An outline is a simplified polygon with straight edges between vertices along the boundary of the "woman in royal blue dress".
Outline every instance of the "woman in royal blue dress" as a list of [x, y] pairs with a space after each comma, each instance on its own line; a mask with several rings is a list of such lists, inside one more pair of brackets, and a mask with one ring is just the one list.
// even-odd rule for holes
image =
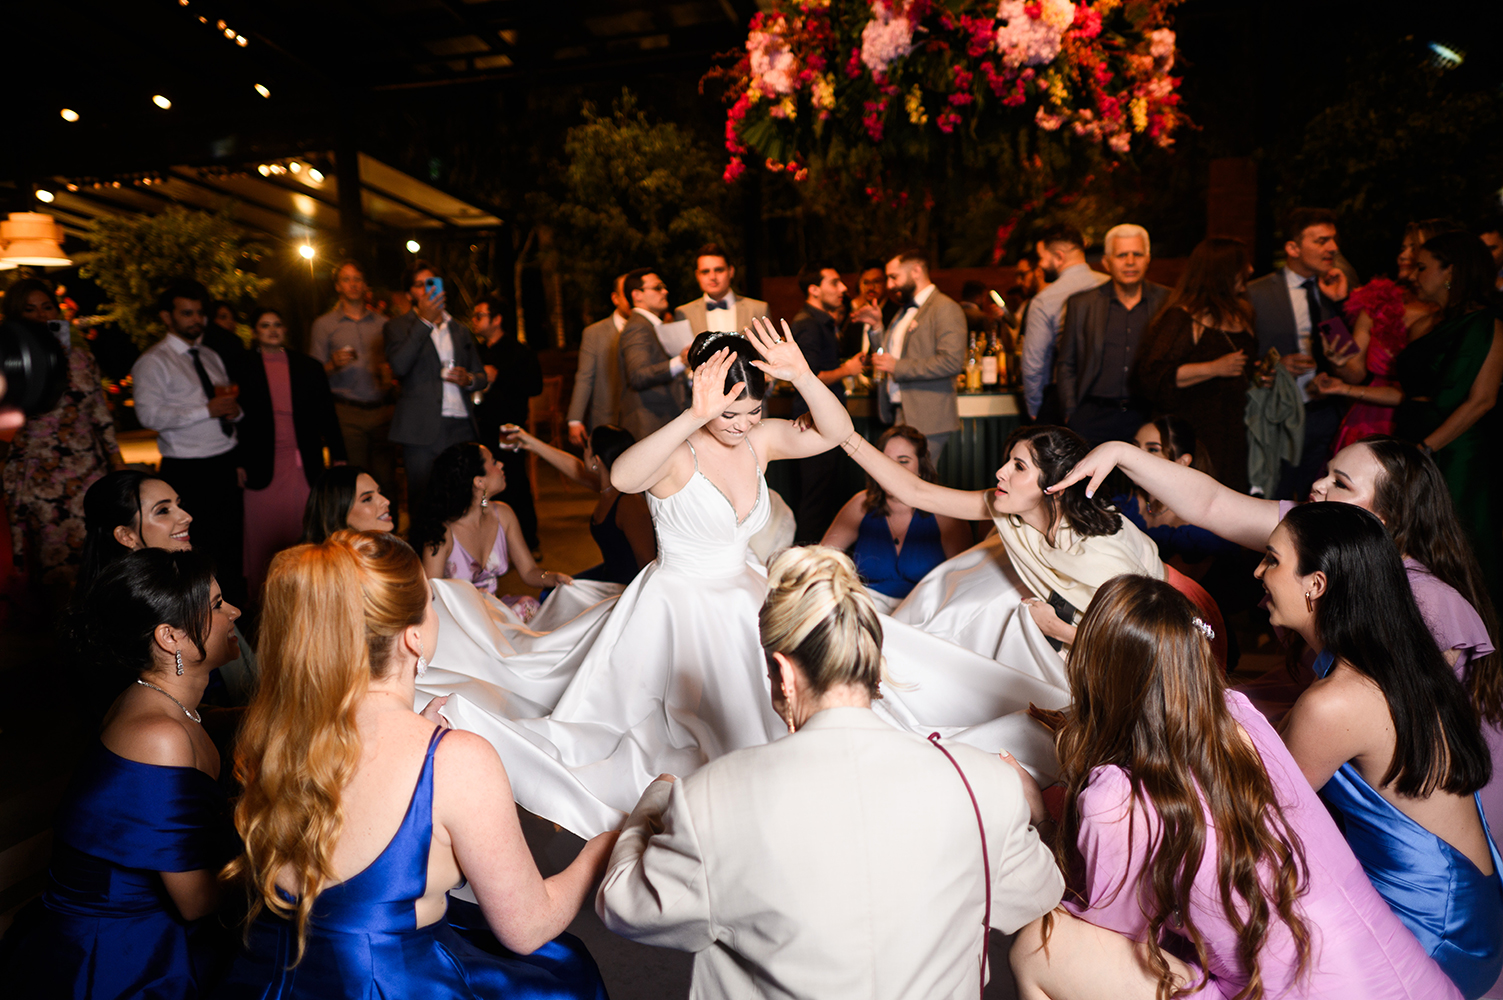
[[1492, 764], [1475, 709], [1429, 631], [1412, 594], [1404, 566], [1381, 521], [1352, 504], [1315, 503], [1293, 508], [1271, 535], [1257, 575], [1268, 594], [1271, 623], [1298, 633], [1317, 655], [1314, 668], [1317, 678], [1293, 706], [1283, 725], [1283, 738], [1303, 773], [1343, 822], [1345, 836], [1378, 891], [1467, 998], [1479, 997], [1493, 985], [1503, 967], [1503, 862], [1489, 833], [1478, 793], [1489, 781]]
[[[617, 836], [613, 831], [593, 838], [564, 872], [545, 880], [539, 875], [520, 828], [506, 771], [491, 744], [470, 733], [448, 729], [438, 711], [445, 699], [435, 699], [421, 715], [414, 711], [415, 684], [440, 640], [432, 593], [416, 553], [391, 534], [339, 531], [321, 544], [301, 545], [277, 555], [268, 574], [263, 607], [262, 682], [242, 729], [235, 770], [245, 789], [235, 813], [246, 851], [226, 871], [246, 883], [252, 909], [246, 948], [221, 992], [231, 997], [332, 999], [365, 997], [604, 998], [596, 967], [581, 943], [563, 932], [589, 897]], [[446, 898], [466, 878], [479, 903], [478, 913]]]
[[[852, 497], [841, 509], [820, 544], [850, 552], [858, 572], [883, 611], [896, 606], [930, 570], [973, 545], [973, 540], [968, 522], [916, 509], [891, 496], [869, 475], [866, 489]], [[898, 425], [888, 429], [878, 440], [877, 447], [889, 458], [927, 482], [937, 482], [938, 476], [928, 452], [928, 440], [911, 426]]]
[[112, 1000], [198, 997], [223, 940], [207, 917], [218, 904], [217, 872], [237, 849], [226, 799], [217, 783], [221, 758], [201, 725], [197, 707], [212, 669], [237, 655], [232, 623], [240, 612], [225, 602], [202, 553], [146, 549], [127, 554], [103, 568], [80, 603], [75, 631], [80, 653], [91, 666], [114, 673], [124, 690], [109, 711], [99, 741], [75, 773], [55, 820], [53, 854], [41, 908], [19, 918], [5, 949], [13, 955], [1, 979], [14, 996]]

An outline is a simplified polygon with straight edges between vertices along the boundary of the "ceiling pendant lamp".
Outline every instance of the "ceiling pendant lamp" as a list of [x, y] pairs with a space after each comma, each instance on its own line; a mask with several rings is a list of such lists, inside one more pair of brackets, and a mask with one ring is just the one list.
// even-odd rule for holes
[[0, 262], [13, 266], [67, 266], [73, 263], [64, 253], [61, 245], [64, 238], [63, 228], [49, 215], [40, 213], [18, 212], [9, 214], [8, 220], [0, 222]]

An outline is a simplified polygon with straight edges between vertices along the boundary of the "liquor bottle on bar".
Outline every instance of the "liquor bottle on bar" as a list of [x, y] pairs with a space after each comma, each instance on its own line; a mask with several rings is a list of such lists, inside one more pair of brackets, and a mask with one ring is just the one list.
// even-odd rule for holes
[[971, 333], [965, 369], [965, 391], [973, 393], [981, 391], [982, 377], [977, 334]]
[[981, 372], [980, 381], [985, 391], [997, 391], [999, 380], [999, 361], [997, 353], [997, 338], [993, 330], [988, 336], [984, 351], [980, 357]]

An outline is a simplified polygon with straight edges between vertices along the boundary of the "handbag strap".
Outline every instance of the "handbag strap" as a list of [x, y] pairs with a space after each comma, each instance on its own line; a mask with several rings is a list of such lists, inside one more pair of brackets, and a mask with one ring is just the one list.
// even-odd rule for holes
[[937, 731], [929, 735], [927, 739], [948, 759], [959, 775], [970, 798], [976, 818], [980, 835], [985, 885], [985, 906], [983, 922], [982, 950], [980, 968], [980, 993], [984, 1000], [989, 952], [989, 936], [992, 888], [990, 874], [989, 855], [981, 812], [975, 794], [959, 764], [948, 750], [939, 742], [941, 737]]

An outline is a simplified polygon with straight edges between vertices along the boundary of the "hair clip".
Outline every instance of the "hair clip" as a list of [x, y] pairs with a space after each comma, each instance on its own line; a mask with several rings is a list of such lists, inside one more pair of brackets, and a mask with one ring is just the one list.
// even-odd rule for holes
[[1193, 624], [1202, 632], [1208, 641], [1214, 641], [1215, 637], [1215, 633], [1212, 627], [1206, 621], [1195, 615], [1192, 619]]

